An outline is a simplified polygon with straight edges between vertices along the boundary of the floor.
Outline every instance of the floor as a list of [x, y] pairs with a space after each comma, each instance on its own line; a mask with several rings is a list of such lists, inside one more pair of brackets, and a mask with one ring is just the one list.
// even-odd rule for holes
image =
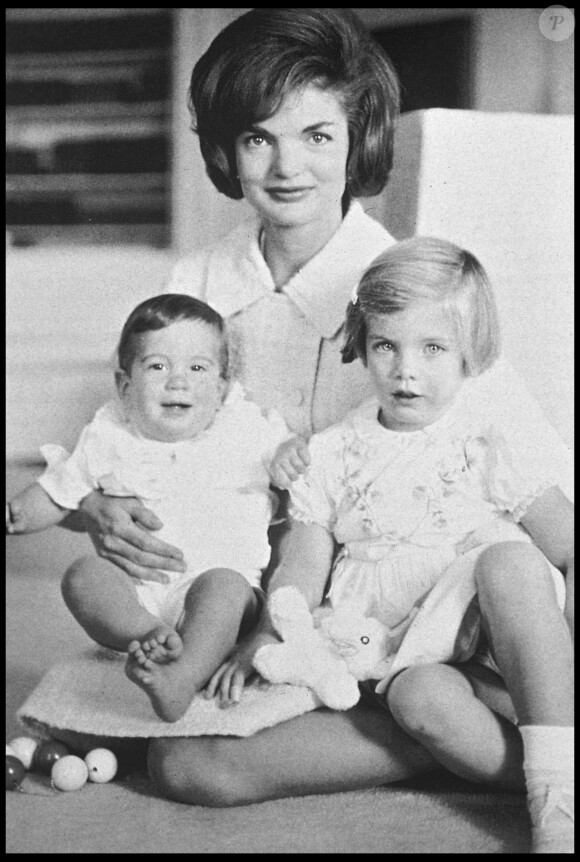
[[[265, 853], [529, 853], [529, 825], [524, 798], [520, 795], [492, 793], [445, 776], [363, 791], [287, 799], [250, 806], [218, 810], [184, 805], [158, 797], [145, 771], [143, 758], [125, 759], [121, 775], [108, 785], [87, 784], [80, 791], [64, 793], [51, 788], [49, 778], [29, 772], [19, 791], [6, 792], [6, 849], [8, 853]], [[6, 741], [27, 733], [17, 722], [15, 712], [49, 667], [60, 659], [73, 656], [86, 646], [89, 639], [68, 613], [60, 596], [59, 581], [64, 566], [88, 548], [86, 537], [56, 529], [33, 537], [7, 538], [6, 606], [7, 610]]]

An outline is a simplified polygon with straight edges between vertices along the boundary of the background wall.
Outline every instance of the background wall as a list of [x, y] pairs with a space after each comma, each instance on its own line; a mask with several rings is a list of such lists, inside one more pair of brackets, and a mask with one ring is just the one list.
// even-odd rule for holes
[[[370, 29], [447, 20], [451, 18], [466, 17], [473, 21], [473, 55], [471, 59], [471, 108], [477, 111], [568, 114], [574, 111], [574, 36], [562, 42], [551, 42], [541, 34], [538, 24], [540, 9], [476, 9], [470, 8], [428, 9], [352, 8]], [[173, 247], [180, 252], [204, 243], [225, 232], [238, 221], [246, 205], [242, 202], [232, 202], [216, 193], [207, 177], [190, 128], [190, 117], [186, 107], [186, 94], [193, 63], [205, 50], [220, 29], [247, 9], [221, 9], [178, 9], [176, 20], [176, 56], [173, 123], [174, 134]]]
[[[35, 460], [39, 443], [50, 441], [71, 444], [102, 398], [112, 391], [112, 356], [120, 326], [133, 304], [163, 288], [174, 258], [226, 232], [238, 222], [247, 204], [234, 202], [217, 193], [209, 181], [191, 128], [186, 96], [192, 65], [208, 46], [216, 32], [247, 9], [174, 9], [174, 32], [172, 96], [171, 247], [164, 249], [142, 246], [65, 246], [7, 249], [7, 452], [9, 459]], [[465, 16], [474, 22], [470, 78], [470, 107], [478, 113], [569, 114], [573, 111], [573, 38], [555, 43], [540, 34], [537, 9], [372, 9], [354, 9], [370, 28], [384, 28]], [[571, 314], [560, 310], [572, 308], [571, 288], [553, 276], [548, 286], [558, 300], [550, 306], [550, 350], [563, 356], [556, 370], [558, 399], [564, 404], [555, 412], [560, 421], [565, 411], [565, 435], [571, 440]], [[505, 170], [538, 192], [550, 179], [526, 170], [526, 153], [512, 141], [511, 156], [518, 170], [506, 163]], [[525, 295], [526, 311], [541, 322], [547, 285], [538, 280]], [[376, 215], [396, 233], [399, 212], [383, 197], [366, 205], [376, 207]], [[530, 379], [543, 398], [547, 387], [535, 384], [533, 366], [529, 366]], [[519, 302], [513, 290], [505, 304]], [[568, 267], [569, 249], [567, 234], [564, 250]], [[561, 175], [560, 181], [572, 183], [572, 176]], [[87, 374], [93, 383], [85, 396]], [[549, 142], [545, 151], [550, 161]], [[409, 171], [409, 164], [398, 169]]]

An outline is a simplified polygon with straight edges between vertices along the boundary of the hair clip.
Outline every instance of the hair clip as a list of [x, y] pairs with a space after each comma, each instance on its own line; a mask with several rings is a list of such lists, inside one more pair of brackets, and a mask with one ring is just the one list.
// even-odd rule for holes
[[353, 289], [350, 297], [350, 301], [354, 307], [356, 305], [358, 301], [358, 282]]

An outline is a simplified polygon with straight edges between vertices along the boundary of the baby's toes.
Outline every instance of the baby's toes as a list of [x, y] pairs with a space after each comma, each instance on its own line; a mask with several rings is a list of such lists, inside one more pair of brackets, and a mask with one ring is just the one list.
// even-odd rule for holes
[[133, 657], [138, 651], [142, 651], [141, 644], [139, 640], [134, 640], [129, 643], [127, 648], [127, 652]]
[[183, 646], [181, 638], [177, 632], [171, 632], [164, 636], [165, 644], [165, 649], [172, 653], [180, 652]]

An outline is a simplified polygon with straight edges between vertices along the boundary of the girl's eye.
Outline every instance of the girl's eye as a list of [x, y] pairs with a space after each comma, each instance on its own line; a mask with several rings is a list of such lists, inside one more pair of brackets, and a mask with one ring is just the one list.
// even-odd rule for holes
[[366, 645], [370, 642], [370, 638], [367, 636], [361, 636], [360, 640], [362, 644]]
[[389, 352], [393, 350], [393, 345], [389, 342], [382, 342], [377, 345], [377, 350], [385, 352]]
[[436, 355], [442, 352], [443, 352], [444, 348], [443, 349], [440, 345], [434, 344], [430, 344], [428, 345], [427, 346], [427, 352], [431, 355]]
[[314, 143], [318, 144], [326, 142], [330, 140], [330, 136], [317, 132], [312, 134], [311, 138]]
[[191, 370], [197, 372], [205, 370], [203, 366], [199, 365], [192, 365], [191, 368]]
[[163, 370], [165, 366], [161, 363], [152, 363], [149, 367], [150, 369], [158, 371]]

